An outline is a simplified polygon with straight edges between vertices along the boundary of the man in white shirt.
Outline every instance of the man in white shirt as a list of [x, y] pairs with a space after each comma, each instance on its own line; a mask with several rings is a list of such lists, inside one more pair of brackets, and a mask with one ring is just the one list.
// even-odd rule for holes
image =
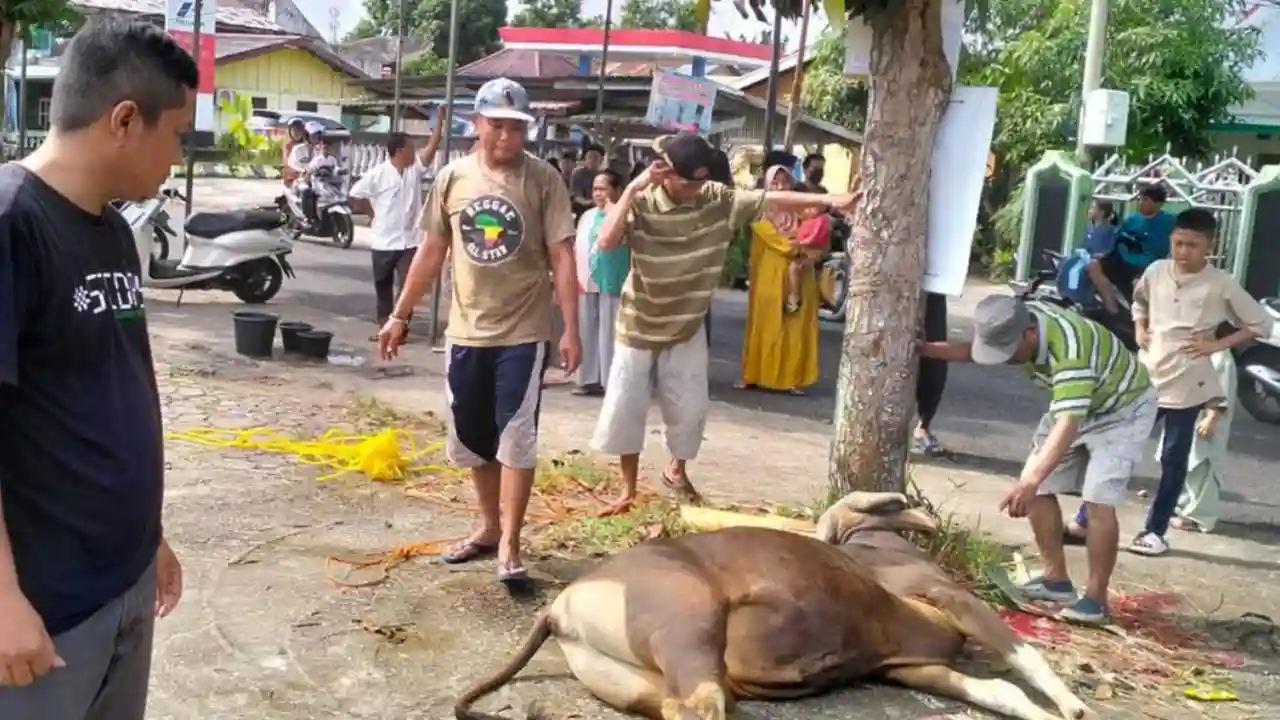
[[416, 154], [411, 138], [402, 133], [391, 133], [387, 141], [387, 159], [364, 174], [350, 190], [353, 207], [370, 216], [372, 234], [371, 253], [378, 327], [386, 323], [392, 313], [395, 297], [401, 289], [416, 249], [421, 243], [422, 233], [417, 226], [424, 195], [423, 179], [437, 152], [443, 111], [437, 114], [436, 129], [421, 152]]

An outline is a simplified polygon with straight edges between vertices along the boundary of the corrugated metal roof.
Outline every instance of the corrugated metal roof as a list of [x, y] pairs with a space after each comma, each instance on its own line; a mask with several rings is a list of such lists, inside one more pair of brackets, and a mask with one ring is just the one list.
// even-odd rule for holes
[[[273, 22], [263, 14], [254, 10], [243, 7], [219, 5], [216, 18], [218, 24], [240, 29], [283, 34], [288, 32], [284, 28]], [[85, 10], [164, 16], [166, 9], [164, 0], [73, 0], [72, 7]]]
[[458, 69], [457, 74], [474, 77], [544, 78], [578, 74], [578, 62], [566, 55], [535, 50], [506, 48], [472, 62]]

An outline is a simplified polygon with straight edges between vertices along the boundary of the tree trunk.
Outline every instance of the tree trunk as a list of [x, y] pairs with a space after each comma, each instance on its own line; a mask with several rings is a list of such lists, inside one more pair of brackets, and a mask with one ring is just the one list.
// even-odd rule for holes
[[918, 334], [920, 298], [923, 277], [930, 170], [935, 135], [950, 94], [951, 74], [942, 46], [940, 0], [901, 0], [897, 10], [868, 17], [874, 39], [870, 55], [869, 103], [865, 135], [859, 163], [864, 197], [855, 214], [851, 242], [851, 271], [829, 473], [831, 490], [841, 493], [857, 490], [902, 492], [905, 488], [907, 447], [914, 410], [916, 359], [914, 344]]

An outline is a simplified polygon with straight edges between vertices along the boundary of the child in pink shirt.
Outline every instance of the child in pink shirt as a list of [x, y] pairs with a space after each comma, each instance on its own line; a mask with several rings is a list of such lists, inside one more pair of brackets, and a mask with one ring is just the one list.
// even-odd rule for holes
[[788, 266], [785, 310], [788, 314], [796, 312], [800, 306], [800, 290], [804, 272], [812, 272], [828, 252], [832, 225], [831, 220], [825, 209], [815, 206], [804, 211], [796, 235], [796, 240], [794, 244], [795, 254]]

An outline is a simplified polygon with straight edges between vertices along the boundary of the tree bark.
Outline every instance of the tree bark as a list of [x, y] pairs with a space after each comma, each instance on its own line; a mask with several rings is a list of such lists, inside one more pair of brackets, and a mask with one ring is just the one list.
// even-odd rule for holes
[[914, 407], [918, 317], [923, 276], [930, 169], [936, 132], [950, 95], [951, 73], [942, 46], [940, 0], [901, 0], [893, 10], [867, 17], [874, 37], [870, 55], [869, 104], [864, 142], [858, 166], [865, 195], [855, 214], [851, 240], [851, 270], [828, 481], [834, 493], [857, 490], [903, 492], [906, 482], [906, 453]]

